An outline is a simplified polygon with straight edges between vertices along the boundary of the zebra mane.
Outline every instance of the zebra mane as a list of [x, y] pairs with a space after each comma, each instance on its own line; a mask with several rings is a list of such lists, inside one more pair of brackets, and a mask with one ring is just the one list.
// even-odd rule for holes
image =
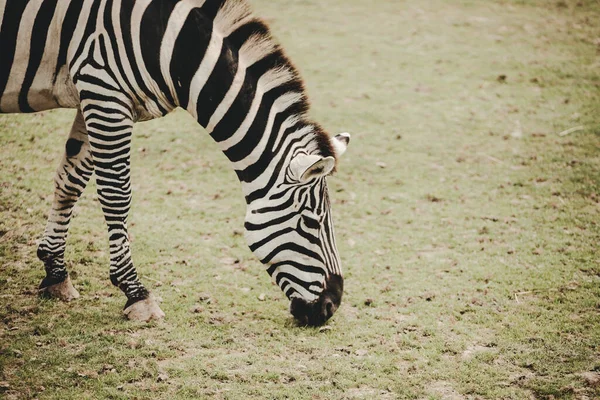
[[239, 56], [239, 62], [249, 66], [258, 62], [268, 56], [275, 61], [270, 62], [277, 66], [269, 76], [269, 81], [264, 85], [270, 88], [284, 85], [288, 92], [299, 94], [300, 99], [294, 106], [299, 123], [298, 128], [311, 127], [308, 134], [314, 135], [314, 151], [324, 157], [331, 156], [335, 157], [335, 152], [329, 136], [320, 125], [310, 120], [307, 115], [310, 105], [303, 81], [297, 69], [279, 44], [273, 37], [267, 23], [254, 15], [247, 0], [224, 0], [213, 22], [213, 29], [227, 39], [238, 32], [245, 32], [246, 40], [237, 48]]

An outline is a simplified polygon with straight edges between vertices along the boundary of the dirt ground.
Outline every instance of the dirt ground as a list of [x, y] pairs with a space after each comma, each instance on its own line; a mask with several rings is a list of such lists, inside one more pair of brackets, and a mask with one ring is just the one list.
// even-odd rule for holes
[[160, 120], [135, 125], [132, 167], [134, 195], [130, 226], [134, 259], [143, 281], [161, 301], [167, 319], [149, 324], [131, 323], [120, 316], [125, 297], [108, 280], [108, 239], [93, 184], [78, 205], [70, 233], [66, 262], [81, 298], [68, 304], [36, 297], [36, 289], [45, 272], [35, 253], [52, 199], [52, 179], [75, 111], [61, 110], [32, 115], [0, 115], [0, 399], [398, 399], [600, 399], [600, 19], [599, 1], [487, 0], [368, 1], [354, 0], [257, 1], [252, 2], [302, 73], [312, 102], [311, 115], [332, 133], [350, 131], [353, 138], [336, 174], [329, 179], [337, 237], [345, 272], [345, 292], [342, 307], [324, 329], [297, 327], [288, 311], [287, 300], [248, 249], [243, 238], [244, 201], [234, 172], [208, 135], [182, 110]]

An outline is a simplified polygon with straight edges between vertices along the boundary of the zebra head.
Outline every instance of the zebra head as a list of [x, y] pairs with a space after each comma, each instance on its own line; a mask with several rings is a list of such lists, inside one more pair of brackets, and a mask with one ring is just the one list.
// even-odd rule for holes
[[331, 317], [340, 305], [343, 292], [342, 270], [334, 235], [326, 177], [335, 169], [336, 159], [345, 151], [350, 138], [350, 134], [342, 133], [329, 140], [335, 156], [322, 156], [315, 150], [307, 152], [307, 147], [301, 146], [290, 152], [287, 159], [274, 174], [268, 192], [260, 198], [248, 203], [245, 226], [246, 238], [250, 248], [261, 261], [268, 266], [267, 272], [290, 300], [290, 313], [303, 325], [321, 325]]

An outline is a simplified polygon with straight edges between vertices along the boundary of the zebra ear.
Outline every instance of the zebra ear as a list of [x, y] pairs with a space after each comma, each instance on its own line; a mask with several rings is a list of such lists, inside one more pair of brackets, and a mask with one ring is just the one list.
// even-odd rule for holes
[[332, 138], [332, 144], [335, 150], [336, 156], [338, 157], [342, 155], [346, 150], [350, 140], [350, 134], [346, 132], [345, 133], [341, 133]]
[[335, 168], [335, 158], [330, 156], [326, 157], [323, 157], [315, 155], [307, 155], [303, 154], [295, 157], [291, 160], [290, 168], [293, 175], [301, 182], [306, 182], [312, 178], [324, 176], [328, 175]]

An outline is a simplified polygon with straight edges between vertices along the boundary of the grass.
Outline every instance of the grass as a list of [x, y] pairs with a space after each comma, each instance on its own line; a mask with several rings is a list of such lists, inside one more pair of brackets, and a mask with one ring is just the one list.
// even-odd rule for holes
[[[303, 73], [313, 104], [312, 115], [332, 132], [352, 131], [352, 144], [330, 182], [339, 247], [345, 268], [346, 288], [343, 305], [324, 331], [296, 326], [287, 311], [287, 301], [248, 250], [241, 235], [245, 205], [233, 171], [210, 138], [183, 111], [135, 127], [133, 165], [134, 202], [130, 220], [134, 259], [144, 282], [161, 300], [166, 320], [148, 325], [129, 322], [120, 317], [125, 298], [109, 283], [107, 237], [93, 186], [84, 193], [71, 229], [66, 261], [82, 298], [69, 304], [36, 298], [36, 288], [44, 273], [34, 254], [51, 201], [52, 179], [74, 113], [70, 110], [0, 117], [0, 398], [76, 399], [303, 398], [526, 399], [590, 399], [600, 396], [600, 253], [600, 25], [600, 5], [597, 1], [479, 0], [406, 2], [324, 1], [308, 0], [293, 2], [258, 0], [253, 2]], [[558, 133], [580, 125], [582, 129], [563, 136]]]

